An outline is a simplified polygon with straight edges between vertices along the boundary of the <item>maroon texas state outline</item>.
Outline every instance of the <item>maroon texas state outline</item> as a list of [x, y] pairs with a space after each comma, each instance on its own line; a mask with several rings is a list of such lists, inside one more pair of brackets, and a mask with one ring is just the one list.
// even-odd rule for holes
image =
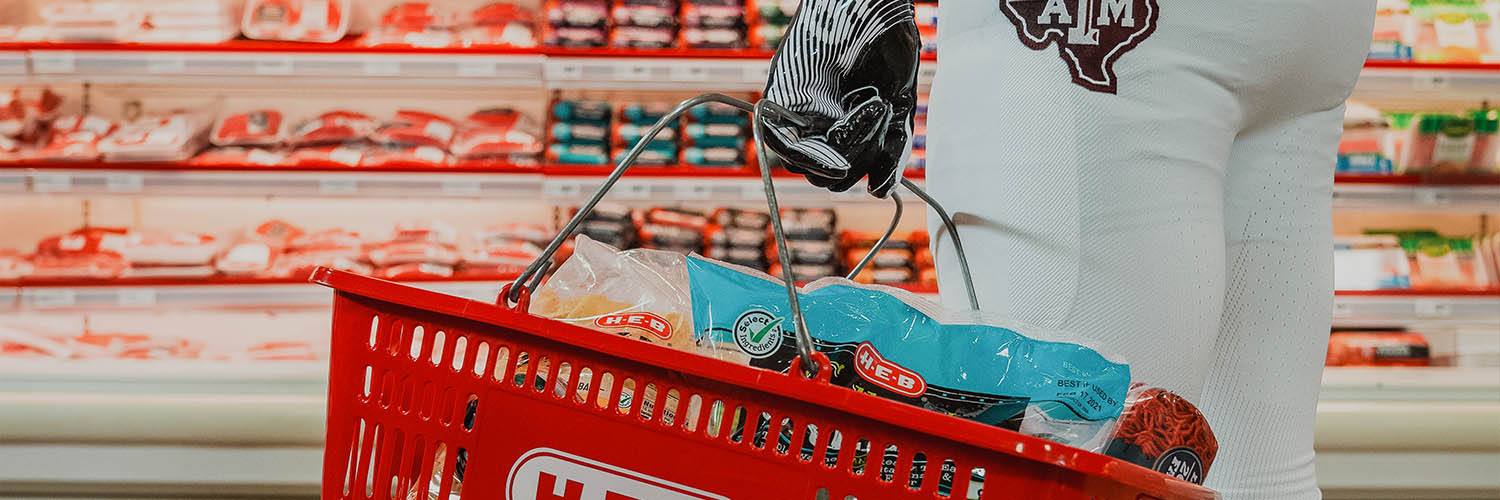
[[[1097, 45], [1068, 44], [1068, 27], [1052, 24], [1044, 26], [1035, 22], [1052, 0], [998, 0], [1001, 11], [1012, 21], [1023, 44], [1032, 50], [1042, 50], [1054, 42], [1058, 45], [1059, 56], [1067, 65], [1074, 83], [1093, 91], [1115, 94], [1119, 85], [1112, 65], [1123, 55], [1134, 48], [1153, 33], [1157, 25], [1159, 10], [1156, 0], [1129, 0], [1135, 27], [1111, 26], [1096, 26]], [[1087, 2], [1090, 7], [1103, 4], [1105, 0], [1061, 0], [1070, 16], [1079, 16], [1080, 3]], [[1086, 14], [1097, 16], [1092, 7]]]

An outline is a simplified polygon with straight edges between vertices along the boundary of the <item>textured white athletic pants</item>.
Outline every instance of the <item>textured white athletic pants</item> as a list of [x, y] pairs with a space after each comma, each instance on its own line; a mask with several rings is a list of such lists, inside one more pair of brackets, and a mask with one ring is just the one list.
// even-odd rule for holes
[[[1074, 83], [1055, 44], [1038, 50], [1022, 45], [1015, 26], [992, 0], [958, 0], [941, 2], [938, 74], [930, 98], [927, 184], [958, 220], [982, 307], [1026, 323], [1072, 331], [1130, 362], [1135, 379], [1178, 392], [1203, 409], [1221, 445], [1206, 482], [1230, 500], [1319, 498], [1313, 463], [1314, 421], [1332, 309], [1331, 186], [1343, 108], [1369, 46], [1375, 0], [1160, 0], [1156, 30], [1115, 62], [1117, 94], [1101, 93]], [[932, 219], [944, 303], [955, 308], [967, 307], [952, 247]]]

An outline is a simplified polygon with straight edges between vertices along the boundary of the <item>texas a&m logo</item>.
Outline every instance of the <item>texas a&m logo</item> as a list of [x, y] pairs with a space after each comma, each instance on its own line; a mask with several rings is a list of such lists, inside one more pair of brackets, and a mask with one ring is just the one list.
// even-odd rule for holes
[[855, 355], [855, 364], [856, 372], [864, 379], [878, 386], [903, 396], [915, 398], [924, 394], [927, 388], [925, 382], [920, 375], [913, 371], [883, 358], [875, 348], [868, 343], [863, 343], [858, 346]]
[[1016, 27], [1022, 43], [1034, 50], [1042, 50], [1056, 42], [1061, 58], [1066, 62], [1074, 83], [1094, 91], [1115, 94], [1118, 84], [1113, 65], [1120, 57], [1150, 36], [1157, 24], [1158, 12], [1157, 0], [999, 0], [1001, 9]]
[[671, 329], [671, 324], [661, 316], [647, 312], [638, 312], [636, 313], [626, 313], [601, 316], [595, 320], [595, 325], [606, 328], [634, 328], [648, 333], [662, 340], [669, 340], [672, 334]]

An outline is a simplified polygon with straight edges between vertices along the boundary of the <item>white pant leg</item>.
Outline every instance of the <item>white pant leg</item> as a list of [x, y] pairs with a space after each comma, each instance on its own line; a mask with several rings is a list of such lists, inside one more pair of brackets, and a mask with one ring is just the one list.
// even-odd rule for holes
[[[1118, 94], [1091, 93], [1072, 83], [1054, 47], [1034, 51], [1019, 44], [1014, 26], [989, 2], [942, 3], [939, 74], [932, 93], [928, 149], [930, 189], [958, 217], [983, 307], [1025, 322], [1068, 330], [1131, 362], [1134, 378], [1181, 394], [1203, 407], [1222, 444], [1208, 481], [1231, 498], [1316, 497], [1311, 461], [1313, 420], [1330, 305], [1323, 273], [1329, 273], [1328, 191], [1339, 104], [1356, 78], [1374, 11], [1369, 0], [1163, 3], [1156, 33], [1117, 61]], [[965, 306], [951, 243], [933, 232], [945, 304]], [[1287, 246], [1265, 245], [1251, 229], [1303, 230]], [[1280, 224], [1247, 225], [1246, 220], [1281, 215]], [[1271, 349], [1263, 338], [1284, 340], [1286, 349]], [[1282, 197], [1255, 197], [1279, 185]]]
[[1331, 165], [1342, 124], [1341, 107], [1245, 133], [1234, 145], [1227, 181], [1226, 220], [1228, 277], [1222, 326], [1214, 348], [1215, 354], [1202, 395], [1196, 400], [1215, 431], [1221, 450], [1206, 482], [1228, 499], [1319, 499], [1313, 463], [1313, 440], [1316, 410], [1332, 312]]

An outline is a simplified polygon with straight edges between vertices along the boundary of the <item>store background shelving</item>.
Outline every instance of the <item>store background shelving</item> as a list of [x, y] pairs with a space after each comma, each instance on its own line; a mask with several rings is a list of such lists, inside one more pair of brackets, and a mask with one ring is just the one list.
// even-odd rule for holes
[[[6, 362], [0, 366], [0, 496], [46, 492], [61, 486], [74, 493], [310, 495], [318, 480], [326, 370], [322, 362]], [[503, 92], [541, 103], [550, 92], [754, 92], [765, 84], [770, 53], [766, 51], [510, 48], [465, 49], [371, 48], [347, 40], [329, 45], [239, 41], [214, 44], [0, 43], [0, 85], [92, 85], [101, 91], [207, 95], [266, 92], [279, 86], [334, 93], [418, 93], [452, 99], [484, 100]], [[543, 208], [575, 204], [598, 185], [608, 168], [463, 164], [437, 170], [408, 167], [331, 169], [234, 165], [204, 168], [173, 163], [0, 163], [0, 216], [22, 210], [66, 210], [90, 202], [94, 214], [37, 222], [55, 233], [78, 221], [137, 225], [202, 204], [218, 215], [246, 206], [267, 212], [289, 205], [332, 221], [336, 205], [378, 212], [382, 218], [404, 211], [383, 205], [402, 204], [419, 216], [443, 215], [461, 204], [479, 206], [456, 217], [469, 220], [486, 210], [517, 220], [536, 218]], [[1500, 462], [1500, 369], [1483, 365], [1421, 368], [1330, 368], [1325, 372], [1317, 433], [1321, 484], [1334, 496], [1387, 489], [1443, 497], [1500, 493], [1500, 482], [1492, 473]], [[0, 317], [22, 320], [117, 316], [113, 321], [150, 323], [166, 312], [304, 330], [313, 342], [326, 342], [328, 291], [294, 278], [266, 279], [55, 281], [0, 282]], [[1335, 207], [1372, 215], [1356, 221], [1340, 219], [1339, 227], [1368, 226], [1371, 220], [1422, 221], [1441, 216], [1444, 227], [1494, 230], [1492, 213], [1500, 213], [1500, 176], [1337, 175], [1335, 179]], [[1500, 346], [1500, 290], [1339, 291], [1333, 313], [1335, 327], [1403, 327], [1430, 334], [1435, 351], [1451, 352], [1459, 343], [1492, 338]], [[1361, 75], [1355, 96], [1409, 109], [1470, 107], [1500, 97], [1500, 64], [1442, 64], [1371, 61]], [[640, 169], [621, 182], [611, 200], [633, 205], [752, 206], [762, 203], [758, 177], [750, 169], [712, 170], [677, 168]], [[889, 209], [859, 192], [830, 195], [782, 173], [777, 180], [782, 202], [806, 206], [835, 206], [860, 229], [879, 228]], [[505, 275], [415, 282], [422, 287], [481, 300], [493, 301]], [[929, 85], [940, 63], [927, 57], [918, 80]]]

